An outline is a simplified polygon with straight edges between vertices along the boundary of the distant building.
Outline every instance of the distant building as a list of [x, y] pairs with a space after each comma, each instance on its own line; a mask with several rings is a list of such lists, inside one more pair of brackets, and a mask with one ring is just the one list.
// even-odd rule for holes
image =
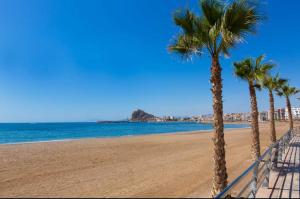
[[162, 119], [162, 121], [166, 122], [171, 121], [178, 121], [178, 118], [177, 118], [173, 116], [164, 116]]
[[298, 108], [292, 108], [292, 113], [294, 117], [294, 119], [300, 119], [300, 107], [296, 107]]
[[[279, 109], [275, 109], [274, 112], [274, 119], [278, 121], [282, 121], [285, 120], [285, 112], [286, 114], [285, 108], [277, 108]], [[270, 110], [268, 113], [268, 120], [270, 120], [271, 116]]]
[[[280, 108], [276, 110], [275, 113], [275, 119], [277, 120], [281, 120], [279, 121], [285, 120], [285, 116], [286, 112], [285, 108]], [[277, 118], [276, 116], [277, 113]]]
[[[250, 113], [225, 113], [223, 116], [223, 120], [226, 122], [236, 122], [245, 121], [249, 121], [251, 120], [251, 116]], [[208, 115], [203, 115], [198, 118], [198, 121], [206, 122], [210, 122], [214, 120], [213, 115], [214, 114], [206, 114]], [[197, 118], [191, 118], [191, 120], [195, 120]]]
[[223, 116], [224, 121], [233, 122], [237, 121], [241, 121], [241, 113], [227, 113], [229, 114], [224, 114], [224, 118]]
[[196, 122], [200, 121], [200, 117], [198, 116], [192, 116], [191, 119], [191, 121]]
[[241, 121], [250, 121], [251, 119], [251, 114], [249, 113], [242, 113], [241, 116]]
[[269, 119], [269, 113], [266, 111], [262, 111], [264, 112], [260, 112], [259, 115], [259, 121], [268, 121]]
[[153, 120], [156, 122], [162, 122], [165, 121], [161, 118], [157, 117]]
[[224, 121], [228, 121], [231, 122], [235, 121], [235, 115], [232, 113], [228, 114], [224, 114], [223, 119]]
[[[300, 107], [295, 108], [297, 107], [292, 107], [292, 113], [293, 119], [300, 119]], [[288, 120], [289, 118], [288, 112], [288, 108], [286, 108], [285, 111], [285, 119]]]
[[208, 114], [200, 116], [199, 121], [205, 122], [209, 122], [213, 121], [213, 114]]
[[227, 113], [229, 114], [224, 114], [224, 118], [223, 116], [224, 121], [231, 122], [247, 121], [249, 121], [251, 119], [250, 114], [251, 113]]

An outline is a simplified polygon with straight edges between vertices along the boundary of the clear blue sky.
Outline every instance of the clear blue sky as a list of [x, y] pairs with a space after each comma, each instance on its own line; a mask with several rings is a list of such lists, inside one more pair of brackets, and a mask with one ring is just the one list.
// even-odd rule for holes
[[[98, 0], [93, 1], [61, 0], [6, 0], [1, 0], [0, 8], [0, 122], [76, 121], [91, 121], [99, 119], [123, 119], [129, 116], [134, 109], [139, 108], [160, 116], [165, 115], [185, 116], [211, 113], [212, 109], [209, 76], [210, 59], [207, 55], [190, 63], [185, 63], [177, 57], [167, 52], [167, 46], [178, 31], [172, 20], [172, 14], [174, 10], [188, 5], [196, 8], [198, 1], [192, 0], [163, 1], [159, 0], [114, 0], [110, 1]], [[279, 1], [268, 0], [264, 6], [269, 19], [260, 26], [258, 35], [249, 37], [245, 43], [232, 50], [230, 59], [222, 59], [224, 86], [224, 112], [249, 112], [249, 101], [247, 84], [233, 77], [232, 63], [247, 56], [256, 56], [264, 53], [278, 64], [277, 71], [291, 80], [291, 84], [300, 87], [299, 73], [300, 63], [300, 1], [291, 0]], [[261, 91], [258, 95], [259, 109], [265, 111], [268, 107], [268, 94]], [[285, 106], [284, 100], [276, 97], [276, 107]], [[293, 99], [293, 104], [298, 107], [300, 103]]]

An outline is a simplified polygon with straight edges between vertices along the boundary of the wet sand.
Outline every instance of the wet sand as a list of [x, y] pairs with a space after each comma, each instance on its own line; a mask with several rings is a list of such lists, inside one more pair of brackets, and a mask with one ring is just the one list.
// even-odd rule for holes
[[[128, 137], [105, 139], [85, 139], [73, 141], [40, 143], [8, 145], [0, 145], [0, 197], [201, 197], [210, 196], [212, 172], [212, 132], [193, 132], [191, 133], [180, 133], [164, 135], [152, 135]], [[235, 129], [226, 131], [225, 135], [226, 143], [226, 155], [229, 180], [233, 179], [251, 164], [250, 145], [250, 129]], [[264, 151], [269, 143], [269, 123], [260, 124], [262, 152]], [[278, 138], [288, 130], [288, 123], [277, 123]]]

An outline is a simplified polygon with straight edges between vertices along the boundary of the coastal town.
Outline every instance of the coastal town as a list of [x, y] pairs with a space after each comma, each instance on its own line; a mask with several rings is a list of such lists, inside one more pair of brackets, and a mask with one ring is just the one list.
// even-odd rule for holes
[[173, 1], [102, 0], [0, 0], [0, 87], [0, 199], [5, 198], [207, 198], [218, 199], [241, 198], [300, 198], [300, 81], [299, 77], [300, 59], [300, 12], [300, 0], [273, 1], [267, 0], [180, 0]]
[[[151, 114], [147, 113], [142, 110], [138, 109], [132, 113], [132, 117], [131, 117], [130, 121], [141, 121], [162, 122], [193, 122], [208, 123], [213, 121], [213, 114], [206, 114], [198, 116], [182, 117], [170, 116], [166, 116], [158, 117]], [[225, 113], [222, 119], [226, 122], [247, 122], [251, 121], [251, 113], [247, 112], [249, 113]], [[274, 117], [276, 121], [286, 121], [289, 119], [288, 116], [288, 112], [287, 108], [277, 108], [274, 113]], [[269, 121], [271, 116], [270, 111], [261, 111], [263, 112], [259, 112], [259, 120], [260, 122], [264, 122]], [[292, 114], [294, 119], [296, 120], [300, 120], [300, 107], [292, 107]]]

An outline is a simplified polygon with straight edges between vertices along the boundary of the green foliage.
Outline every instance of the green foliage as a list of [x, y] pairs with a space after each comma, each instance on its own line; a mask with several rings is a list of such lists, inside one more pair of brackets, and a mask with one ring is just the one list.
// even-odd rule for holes
[[251, 83], [257, 88], [261, 88], [261, 86], [262, 86], [260, 82], [264, 77], [269, 76], [270, 69], [271, 70], [274, 66], [275, 65], [269, 62], [263, 62], [264, 58], [263, 54], [255, 59], [253, 58], [248, 58], [239, 62], [235, 62], [234, 65], [234, 74], [241, 79], [245, 80]]
[[190, 10], [180, 10], [174, 13], [174, 21], [176, 25], [180, 27], [181, 31], [175, 40], [174, 43], [169, 46], [169, 51], [178, 53], [186, 57], [191, 57], [195, 55], [201, 55], [206, 50], [213, 56], [217, 56], [221, 53], [225, 55], [229, 55], [229, 49], [233, 47], [238, 43], [244, 41], [246, 36], [250, 33], [255, 33], [256, 26], [262, 18], [258, 13], [258, 7], [249, 3], [247, 0], [236, 0], [229, 4], [226, 3], [220, 0], [200, 0], [200, 7], [202, 15], [198, 16]]
[[289, 97], [297, 94], [300, 93], [300, 90], [295, 87], [291, 87], [288, 83], [284, 83], [282, 86], [277, 89], [276, 90], [277, 95], [282, 96]]
[[269, 90], [270, 91], [276, 90], [283, 86], [283, 85], [287, 83], [287, 80], [285, 79], [280, 78], [279, 74], [275, 75], [277, 76], [272, 77], [271, 75], [267, 75], [263, 77], [260, 81], [260, 85], [265, 88]]

